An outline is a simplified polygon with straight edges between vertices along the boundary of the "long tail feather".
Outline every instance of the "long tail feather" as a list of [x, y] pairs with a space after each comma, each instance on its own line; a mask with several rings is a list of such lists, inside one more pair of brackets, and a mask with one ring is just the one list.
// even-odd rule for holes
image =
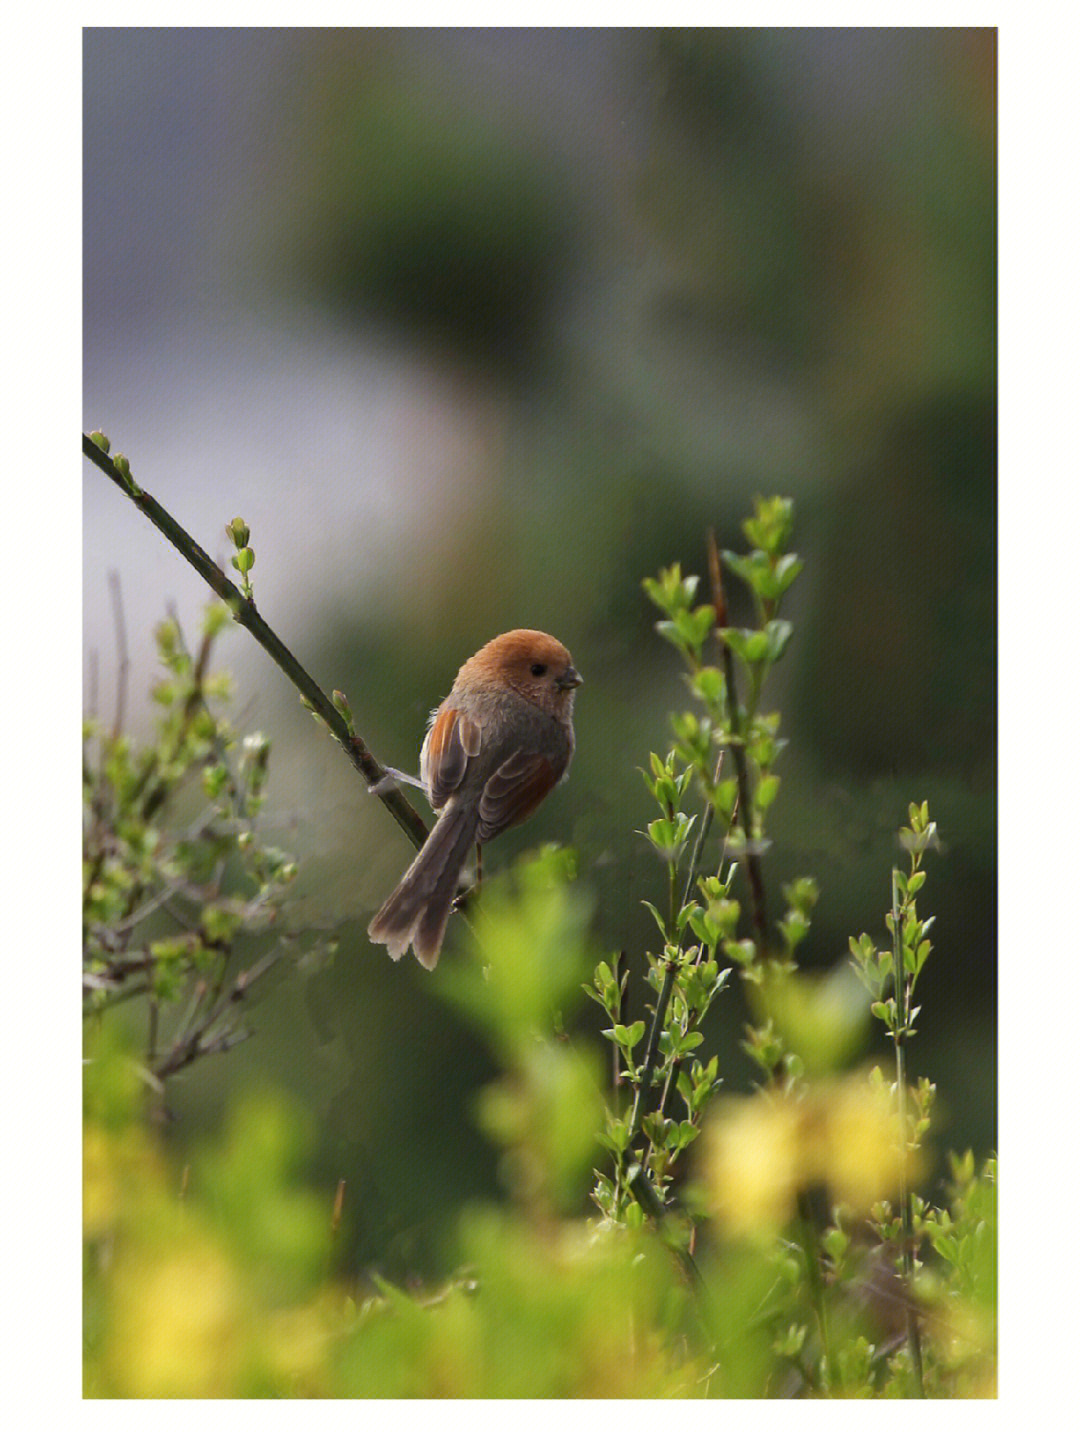
[[412, 946], [420, 963], [429, 970], [435, 968], [461, 872], [468, 857], [476, 832], [476, 818], [451, 801], [445, 808], [423, 847], [399, 884], [372, 920], [368, 929], [369, 938], [376, 943], [384, 944], [393, 959], [397, 960]]

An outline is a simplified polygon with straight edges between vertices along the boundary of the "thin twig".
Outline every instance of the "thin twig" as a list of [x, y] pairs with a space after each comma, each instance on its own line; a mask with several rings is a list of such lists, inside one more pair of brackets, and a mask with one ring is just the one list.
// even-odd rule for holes
[[[682, 902], [682, 909], [689, 903], [700, 859], [713, 817], [712, 804], [706, 804], [691, 860]], [[657, 1112], [664, 1117], [672, 1084], [677, 1082], [681, 1066], [681, 1057], [675, 1057], [668, 1071]], [[718, 755], [713, 778], [714, 786], [718, 783], [725, 753], [722, 748]], [[648, 1164], [652, 1149], [651, 1141], [645, 1152], [643, 1163]], [[721, 869], [727, 842], [725, 837], [721, 851]]]
[[96, 1017], [105, 1010], [126, 1002], [141, 995], [149, 992], [151, 987], [148, 981], [135, 986], [117, 991], [103, 999], [95, 1001], [91, 1010], [83, 1013], [85, 1018]]
[[[628, 974], [624, 969], [627, 954], [624, 948], [615, 957], [613, 967], [613, 978], [616, 989], [615, 1005], [611, 1016], [613, 1025], [617, 1026], [623, 1022], [622, 1006]], [[613, 1038], [612, 1045], [613, 1077], [613, 1090], [617, 1092], [622, 1084], [621, 1054], [618, 1043]]]
[[[179, 523], [147, 492], [129, 481], [105, 452], [84, 433], [83, 452], [163, 534], [209, 585], [229, 606], [238, 623], [245, 627], [285, 674], [338, 741], [353, 764], [372, 787], [383, 780], [385, 772], [359, 736], [353, 733], [328, 697], [260, 615], [253, 601], [246, 598]], [[377, 796], [417, 848], [421, 847], [428, 835], [428, 827], [398, 788], [380, 790]]]
[[634, 1164], [630, 1170], [627, 1181], [629, 1189], [644, 1210], [657, 1224], [659, 1233], [676, 1259], [694, 1289], [699, 1295], [704, 1293], [706, 1288], [702, 1274], [693, 1255], [685, 1245], [672, 1239], [666, 1231], [670, 1228], [670, 1215], [641, 1165]]
[[[688, 870], [682, 901], [681, 909], [685, 909], [691, 898], [704, 845], [711, 827], [714, 812], [711, 804], [706, 803]], [[714, 785], [718, 782], [725, 752], [721, 749], [714, 772]]]
[[677, 961], [669, 960], [665, 964], [665, 971], [661, 989], [656, 1005], [628, 1132], [627, 1149], [632, 1149], [638, 1140], [646, 1097], [652, 1087], [653, 1075], [659, 1051], [660, 1039], [678, 966]]
[[248, 1031], [224, 1028], [208, 1040], [205, 1036], [226, 1014], [230, 1006], [242, 1000], [248, 991], [281, 957], [285, 950], [284, 943], [279, 943], [271, 948], [263, 958], [249, 969], [240, 973], [230, 988], [223, 993], [211, 1010], [195, 1028], [179, 1036], [164, 1059], [154, 1066], [154, 1072], [158, 1079], [163, 1081], [201, 1056], [224, 1051], [248, 1038]]
[[178, 918], [167, 906], [176, 893], [184, 894], [184, 886], [182, 880], [176, 879], [165, 889], [151, 896], [141, 907], [130, 913], [115, 927], [107, 931], [99, 930], [99, 934], [106, 935], [114, 944], [118, 944], [160, 908], [165, 908], [172, 918]]

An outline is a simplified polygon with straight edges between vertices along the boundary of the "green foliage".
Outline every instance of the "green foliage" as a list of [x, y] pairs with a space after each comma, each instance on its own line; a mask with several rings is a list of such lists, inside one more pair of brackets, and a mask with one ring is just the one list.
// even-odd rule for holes
[[[95, 719], [85, 725], [83, 779], [84, 823], [84, 994], [87, 1019], [98, 1020], [119, 1006], [142, 1009], [147, 1036], [144, 1067], [157, 1087], [201, 1056], [226, 1050], [247, 1037], [241, 1012], [254, 986], [283, 955], [297, 951], [297, 938], [281, 931], [282, 909], [297, 872], [292, 857], [258, 837], [257, 827], [266, 792], [270, 745], [259, 733], [239, 739], [213, 706], [228, 696], [228, 678], [209, 671], [213, 641], [229, 620], [228, 607], [216, 603], [207, 610], [198, 654], [189, 654], [176, 620], [164, 620], [155, 634], [165, 676], [152, 690], [158, 713], [154, 742], [140, 749], [116, 726], [110, 731]], [[329, 947], [319, 941], [298, 951], [310, 960]]]
[[[621, 1023], [621, 994], [614, 991], [609, 967], [597, 970], [590, 993], [604, 1008], [613, 1026], [605, 1032], [616, 1047], [629, 1094], [625, 1105], [610, 1110], [605, 1143], [615, 1156], [614, 1176], [601, 1178], [594, 1196], [608, 1220], [621, 1221], [637, 1212], [643, 1182], [662, 1203], [669, 1198], [671, 1173], [679, 1157], [699, 1135], [704, 1105], [719, 1084], [715, 1059], [707, 1069], [694, 1054], [703, 1042], [701, 1024], [732, 972], [728, 960], [759, 988], [769, 980], [774, 1001], [779, 978], [792, 969], [795, 945], [808, 932], [816, 888], [811, 880], [800, 880], [788, 887], [783, 955], [765, 957], [758, 861], [766, 846], [763, 821], [780, 788], [773, 768], [784, 745], [778, 734], [779, 716], [759, 712], [760, 693], [770, 669], [785, 650], [791, 627], [775, 617], [778, 600], [802, 568], [797, 557], [784, 551], [794, 520], [789, 500], [759, 500], [744, 529], [754, 548], [746, 558], [724, 554], [729, 567], [750, 588], [761, 624], [754, 630], [732, 630], [717, 623], [727, 609], [718, 560], [713, 550], [713, 604], [694, 605], [699, 581], [675, 564], [644, 584], [647, 593], [664, 615], [656, 630], [678, 650], [687, 668], [688, 687], [700, 708], [671, 716], [674, 745], [664, 759], [653, 753], [644, 781], [660, 813], [644, 831], [667, 874], [665, 906], [644, 901], [657, 924], [661, 945], [648, 956], [648, 982], [658, 995], [643, 1056], [634, 1057], [646, 1029], [642, 1020], [630, 1028]], [[763, 1059], [769, 1075], [789, 1058], [758, 1032], [747, 1037], [750, 1052]], [[735, 893], [739, 857], [751, 878], [750, 904], [744, 908]], [[733, 657], [741, 661], [750, 687], [749, 703], [740, 706]], [[704, 663], [704, 648], [711, 637], [718, 647], [716, 666]], [[706, 843], [717, 826], [716, 858], [706, 863]], [[752, 934], [739, 934], [740, 918], [752, 912]]]
[[343, 1392], [373, 1397], [558, 1398], [567, 1396], [645, 1398], [693, 1393], [697, 1374], [669, 1350], [664, 1338], [671, 1316], [670, 1263], [650, 1234], [590, 1230], [578, 1221], [545, 1231], [509, 1213], [488, 1208], [464, 1215], [460, 1241], [472, 1258], [476, 1277], [461, 1277], [439, 1293], [421, 1298], [385, 1288], [381, 1299], [368, 1303], [342, 1347]]
[[[761, 499], [744, 527], [749, 553], [722, 552], [724, 565], [749, 590], [758, 625], [736, 629], [726, 624], [727, 604], [718, 554], [711, 552], [713, 604], [696, 605], [698, 581], [675, 564], [644, 584], [663, 616], [656, 629], [680, 654], [697, 709], [671, 715], [673, 746], [663, 759], [653, 753], [644, 781], [659, 813], [643, 831], [666, 875], [665, 902], [644, 901], [659, 930], [660, 946], [647, 957], [649, 984], [656, 995], [649, 1023], [625, 1015], [624, 988], [611, 964], [601, 960], [586, 991], [606, 1012], [619, 1082], [602, 1137], [611, 1168], [598, 1172], [593, 1197], [607, 1222], [637, 1227], [649, 1216], [669, 1215], [664, 1230], [670, 1242], [685, 1246], [698, 1225], [731, 1241], [776, 1244], [788, 1230], [796, 1246], [770, 1323], [774, 1354], [798, 1374], [793, 1393], [925, 1393], [934, 1379], [948, 1392], [939, 1354], [925, 1364], [922, 1327], [912, 1307], [903, 1312], [904, 1348], [886, 1362], [891, 1343], [857, 1325], [857, 1296], [876, 1266], [887, 1264], [908, 1296], [928, 1294], [921, 1249], [929, 1207], [910, 1187], [920, 1171], [920, 1143], [930, 1125], [934, 1088], [926, 1079], [909, 1088], [903, 1058], [918, 1012], [911, 995], [930, 951], [929, 920], [919, 920], [915, 901], [926, 879], [921, 860], [936, 838], [926, 804], [912, 806], [898, 840], [910, 857], [909, 871], [893, 871], [894, 905], [886, 920], [894, 952], [879, 952], [867, 934], [850, 943], [856, 971], [871, 991], [871, 1014], [885, 1021], [897, 1052], [897, 1083], [889, 1087], [878, 1069], [837, 1079], [865, 1045], [870, 1016], [849, 970], [807, 977], [797, 973], [797, 951], [810, 929], [819, 886], [807, 876], [781, 886], [786, 908], [773, 933], [767, 926], [761, 859], [767, 849], [767, 813], [779, 797], [780, 716], [762, 709], [763, 686], [788, 647], [793, 627], [776, 612], [803, 565], [787, 548], [795, 519], [790, 500]], [[743, 1045], [762, 1073], [758, 1098], [709, 1103], [721, 1083], [718, 1056], [701, 1056], [703, 1018], [733, 969], [741, 975], [753, 1017]], [[833, 1201], [833, 1225], [827, 1229], [814, 1219], [812, 1195], [819, 1191]], [[682, 1176], [701, 1136], [706, 1150], [689, 1184]], [[957, 1266], [960, 1249], [937, 1244], [937, 1254]], [[710, 638], [717, 646], [715, 663], [705, 654]], [[681, 1213], [681, 1232], [669, 1220]]]
[[649, 1231], [597, 1225], [569, 1216], [594, 1149], [600, 1097], [599, 1057], [593, 1046], [573, 1044], [553, 1021], [552, 1005], [570, 998], [568, 961], [561, 978], [528, 973], [520, 986], [499, 942], [531, 967], [529, 942], [538, 924], [546, 959], [562, 944], [582, 971], [589, 915], [566, 877], [564, 856], [551, 852], [523, 865], [493, 900], [460, 976], [447, 990], [506, 1062], [503, 1076], [480, 1096], [479, 1117], [502, 1148], [509, 1203], [464, 1211], [457, 1243], [467, 1261], [445, 1283], [426, 1291], [404, 1291], [383, 1281], [331, 1280], [335, 1208], [297, 1183], [310, 1122], [278, 1097], [263, 1095], [238, 1103], [222, 1140], [201, 1150], [178, 1176], [138, 1116], [138, 1088], [122, 1082], [134, 1072], [123, 1053], [103, 1054], [86, 1091], [86, 1393], [95, 1396], [559, 1397], [564, 1395], [646, 1397], [700, 1392], [701, 1376], [685, 1344], [669, 1340], [692, 1326], [690, 1303], [663, 1244]]
[[[650, 1000], [643, 1015], [628, 1013], [628, 957], [598, 955], [592, 935], [593, 904], [570, 851], [550, 848], [519, 861], [467, 909], [469, 940], [433, 977], [440, 996], [474, 1028], [498, 1069], [477, 1095], [473, 1118], [497, 1150], [503, 1198], [456, 1215], [453, 1252], [443, 1277], [403, 1289], [352, 1270], [336, 1239], [348, 1193], [314, 1193], [302, 1181], [312, 1122], [279, 1095], [238, 1096], [223, 1136], [177, 1164], [145, 1123], [140, 1076], [116, 1028], [95, 1026], [85, 1092], [86, 1393], [103, 1396], [549, 1397], [992, 1396], [995, 1387], [996, 1215], [994, 1163], [956, 1156], [944, 1195], [920, 1194], [936, 1089], [928, 1079], [907, 1083], [906, 1050], [916, 1036], [914, 990], [930, 953], [930, 921], [917, 913], [936, 832], [926, 804], [912, 805], [898, 840], [909, 861], [893, 870], [886, 947], [865, 933], [850, 942], [852, 962], [824, 975], [800, 974], [797, 961], [820, 895], [816, 880], [803, 874], [781, 885], [782, 916], [769, 925], [762, 867], [770, 809], [779, 796], [780, 716], [762, 708], [762, 689], [791, 632], [775, 612], [800, 563], [786, 550], [794, 517], [788, 501], [759, 501], [745, 531], [752, 548], [726, 565], [753, 593], [758, 628], [732, 631], [715, 547], [711, 604], [695, 606], [697, 582], [674, 565], [645, 586], [663, 614], [658, 630], [680, 653], [692, 707], [672, 715], [670, 745], [641, 771], [654, 812], [644, 823], [660, 883], [645, 904], [658, 936], [643, 962]], [[98, 768], [88, 767], [87, 975], [92, 1019], [104, 1005], [141, 997], [151, 1019], [146, 1068], [165, 1078], [177, 1043], [156, 1048], [157, 1025], [178, 1014], [182, 1054], [227, 1047], [238, 981], [225, 980], [233, 953], [275, 915], [293, 869], [252, 837], [265, 785], [268, 746], [256, 737], [240, 746], [207, 708], [209, 643], [225, 617], [213, 611], [197, 661], [188, 656], [174, 624], [158, 632], [166, 675], [157, 743], [138, 755], [122, 735], [100, 735]], [[707, 1017], [739, 980], [751, 1013], [743, 1044], [761, 1073], [752, 1094], [725, 1094], [723, 1055], [709, 1052]], [[896, 1058], [896, 1080], [856, 1064], [873, 1017], [884, 1023]], [[178, 828], [169, 804], [187, 777], [196, 775], [210, 808]], [[603, 1010], [611, 1070], [578, 1015], [585, 995]], [[335, 693], [336, 711], [353, 726], [346, 697]], [[593, 1213], [581, 1217], [591, 1169]]]

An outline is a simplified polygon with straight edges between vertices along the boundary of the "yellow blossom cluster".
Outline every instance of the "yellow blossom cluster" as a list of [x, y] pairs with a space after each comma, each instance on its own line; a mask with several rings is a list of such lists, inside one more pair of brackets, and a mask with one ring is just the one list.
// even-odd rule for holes
[[864, 1213], [874, 1201], [890, 1197], [899, 1187], [902, 1162], [899, 1116], [895, 1093], [877, 1071], [812, 1082], [799, 1092], [761, 1092], [749, 1098], [728, 1100], [717, 1106], [707, 1132], [705, 1167], [706, 1192], [713, 1214], [724, 1231], [736, 1238], [768, 1237], [794, 1216], [798, 1191], [823, 1185], [837, 1199]]

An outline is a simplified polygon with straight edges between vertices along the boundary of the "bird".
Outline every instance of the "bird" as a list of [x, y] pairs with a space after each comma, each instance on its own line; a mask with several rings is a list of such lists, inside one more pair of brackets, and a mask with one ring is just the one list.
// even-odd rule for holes
[[367, 927], [370, 940], [385, 947], [396, 962], [411, 946], [420, 964], [430, 971], [436, 966], [461, 875], [474, 843], [479, 846], [529, 817], [566, 774], [576, 746], [572, 718], [575, 690], [583, 682], [566, 647], [547, 632], [517, 628], [495, 637], [469, 658], [459, 669], [450, 693], [432, 713], [420, 754], [420, 779], [438, 819], [415, 860]]

